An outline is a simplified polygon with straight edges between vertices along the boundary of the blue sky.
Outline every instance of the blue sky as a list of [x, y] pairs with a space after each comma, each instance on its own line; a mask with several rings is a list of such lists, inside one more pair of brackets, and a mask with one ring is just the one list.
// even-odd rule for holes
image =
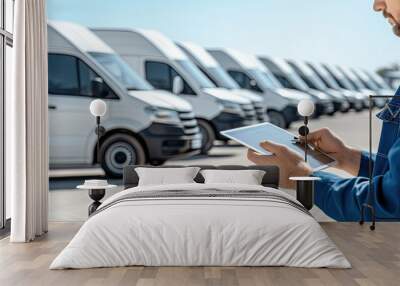
[[372, 1], [348, 0], [332, 0], [328, 1], [314, 0], [249, 0], [245, 1], [233, 0], [143, 0], [139, 1], [127, 0], [47, 0], [48, 19], [73, 21], [92, 27], [128, 27], [157, 29], [174, 40], [192, 41], [207, 47], [230, 47], [253, 53], [290, 58], [314, 60], [372, 69], [396, 62], [400, 57], [400, 39], [393, 35], [389, 26], [382, 16], [372, 10]]

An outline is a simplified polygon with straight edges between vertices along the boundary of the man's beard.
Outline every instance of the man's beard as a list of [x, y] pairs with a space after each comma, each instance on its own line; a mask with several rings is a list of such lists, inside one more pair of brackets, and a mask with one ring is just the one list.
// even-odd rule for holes
[[392, 28], [393, 32], [396, 36], [400, 37], [400, 27], [397, 23], [396, 25], [393, 25]]
[[392, 15], [385, 10], [382, 13], [384, 18], [388, 19], [388, 22], [391, 24], [393, 32], [396, 36], [400, 37], [400, 24], [398, 23], [397, 22]]

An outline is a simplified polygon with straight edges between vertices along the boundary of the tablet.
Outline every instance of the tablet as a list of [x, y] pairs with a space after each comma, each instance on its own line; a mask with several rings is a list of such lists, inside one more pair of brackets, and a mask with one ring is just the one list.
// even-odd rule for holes
[[[266, 140], [286, 146], [295, 151], [304, 157], [305, 151], [304, 145], [296, 141], [297, 137], [293, 134], [270, 123], [263, 123], [259, 124], [223, 131], [222, 130], [221, 134], [263, 155], [273, 155], [258, 145], [262, 142]], [[335, 165], [336, 161], [331, 157], [324, 153], [309, 146], [308, 150], [308, 162], [314, 171], [322, 170], [331, 166]]]

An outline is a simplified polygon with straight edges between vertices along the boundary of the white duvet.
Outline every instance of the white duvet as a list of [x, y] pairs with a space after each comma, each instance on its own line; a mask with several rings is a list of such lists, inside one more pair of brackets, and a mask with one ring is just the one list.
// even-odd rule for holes
[[[228, 198], [156, 198], [121, 202], [104, 209], [87, 220], [72, 240], [51, 264], [50, 269], [106, 267], [135, 265], [154, 266], [279, 266], [349, 268], [350, 264], [313, 217], [290, 205], [261, 199]], [[126, 190], [116, 194], [105, 201], [102, 206], [132, 192], [179, 190], [204, 190], [204, 187], [231, 190], [262, 190], [272, 192], [295, 200], [281, 191], [260, 186], [222, 184], [181, 184], [175, 185], [137, 187]]]

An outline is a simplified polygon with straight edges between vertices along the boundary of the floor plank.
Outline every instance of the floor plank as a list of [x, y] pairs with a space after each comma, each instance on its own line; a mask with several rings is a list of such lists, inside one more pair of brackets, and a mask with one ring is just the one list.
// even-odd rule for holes
[[50, 263], [74, 235], [80, 227], [81, 223], [54, 222], [50, 224], [50, 229], [49, 233], [29, 244], [10, 244], [7, 238], [0, 240], [0, 285], [5, 286], [34, 285], [64, 285], [68, 286], [77, 285], [97, 285], [176, 286], [186, 285], [201, 286], [214, 286], [218, 285], [237, 286], [293, 285], [315, 286], [322, 285], [389, 286], [400, 285], [398, 274], [400, 270], [400, 223], [379, 223], [375, 232], [369, 231], [368, 226], [360, 226], [355, 223], [325, 223], [321, 224], [331, 238], [345, 254], [352, 264], [353, 268], [348, 270], [338, 269], [313, 269], [273, 267], [128, 267], [76, 270], [62, 270], [52, 271], [48, 270]]

